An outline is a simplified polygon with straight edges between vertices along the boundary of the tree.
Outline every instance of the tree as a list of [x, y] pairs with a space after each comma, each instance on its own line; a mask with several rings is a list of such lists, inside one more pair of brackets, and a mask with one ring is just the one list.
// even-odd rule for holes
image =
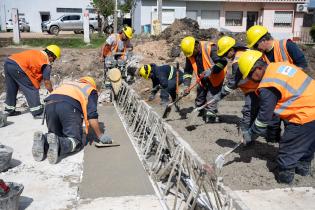
[[107, 17], [114, 14], [115, 2], [115, 0], [93, 0], [93, 3], [94, 7], [98, 9], [99, 13], [103, 15], [105, 17]]
[[119, 9], [124, 13], [129, 13], [132, 8], [133, 2], [133, 0], [124, 0], [124, 3], [119, 5]]

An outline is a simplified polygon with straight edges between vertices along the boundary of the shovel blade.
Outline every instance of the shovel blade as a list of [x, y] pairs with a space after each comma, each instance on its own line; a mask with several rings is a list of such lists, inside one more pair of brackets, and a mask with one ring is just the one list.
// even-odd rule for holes
[[215, 163], [216, 168], [221, 169], [222, 169], [225, 161], [225, 158], [223, 154], [221, 154], [216, 158]]
[[169, 104], [165, 109], [163, 114], [162, 117], [163, 118], [167, 118], [168, 116], [171, 111], [171, 107]]
[[188, 122], [187, 120], [186, 126], [189, 127], [194, 125], [195, 120], [197, 117], [199, 113], [198, 110], [194, 109], [189, 117]]

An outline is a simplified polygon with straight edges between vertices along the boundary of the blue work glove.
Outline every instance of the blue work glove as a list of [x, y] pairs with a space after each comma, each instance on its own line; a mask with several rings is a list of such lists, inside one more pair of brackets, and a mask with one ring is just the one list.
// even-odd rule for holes
[[106, 144], [111, 144], [112, 142], [112, 138], [108, 135], [104, 133], [99, 139], [101, 143]]
[[249, 130], [242, 131], [243, 137], [243, 143], [245, 146], [251, 142], [256, 140], [258, 137], [258, 135], [253, 133], [251, 129], [247, 129]]
[[209, 69], [203, 72], [203, 78], [207, 78], [210, 77], [210, 76], [212, 72], [212, 71], [213, 70]]

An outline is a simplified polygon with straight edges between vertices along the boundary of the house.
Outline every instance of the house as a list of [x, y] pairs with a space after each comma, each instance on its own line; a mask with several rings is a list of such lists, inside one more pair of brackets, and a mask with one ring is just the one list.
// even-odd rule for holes
[[[181, 18], [188, 17], [197, 21], [198, 21], [200, 28], [216, 28], [221, 31], [242, 32], [246, 31], [248, 28], [256, 24], [260, 24], [266, 26], [274, 37], [279, 38], [291, 38], [296, 32], [300, 32], [303, 25], [303, 19], [304, 15], [307, 11], [308, 0], [163, 0], [162, 13], [162, 30], [172, 23], [177, 18]], [[157, 19], [157, 0], [136, 0], [133, 10], [133, 26], [137, 34], [143, 32], [144, 27], [150, 25], [154, 19]]]
[[56, 19], [65, 14], [74, 13], [83, 13], [83, 11], [87, 9], [92, 13], [96, 11], [91, 5], [91, 0], [55, 0], [51, 1], [41, 0], [0, 0], [0, 18], [1, 30], [5, 31], [6, 22], [10, 19], [12, 19], [11, 14], [12, 8], [17, 8], [19, 13], [19, 17], [24, 19], [29, 23], [31, 32], [41, 32], [41, 22], [46, 21], [50, 19]]

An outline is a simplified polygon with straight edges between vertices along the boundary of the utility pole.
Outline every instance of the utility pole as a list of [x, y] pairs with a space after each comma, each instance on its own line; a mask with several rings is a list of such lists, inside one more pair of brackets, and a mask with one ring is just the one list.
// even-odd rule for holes
[[89, 11], [87, 10], [85, 10], [83, 16], [83, 21], [84, 37], [84, 42], [88, 44], [90, 43], [90, 37], [89, 22]]
[[117, 6], [118, 2], [119, 1], [115, 0], [115, 4], [114, 17], [114, 33], [117, 33]]
[[160, 25], [158, 30], [159, 32], [159, 34], [162, 30], [162, 0], [157, 0], [157, 14], [159, 22]]
[[16, 8], [12, 8], [12, 13], [13, 29], [13, 43], [15, 44], [19, 44], [20, 42], [20, 35], [19, 24], [19, 20], [18, 9]]

